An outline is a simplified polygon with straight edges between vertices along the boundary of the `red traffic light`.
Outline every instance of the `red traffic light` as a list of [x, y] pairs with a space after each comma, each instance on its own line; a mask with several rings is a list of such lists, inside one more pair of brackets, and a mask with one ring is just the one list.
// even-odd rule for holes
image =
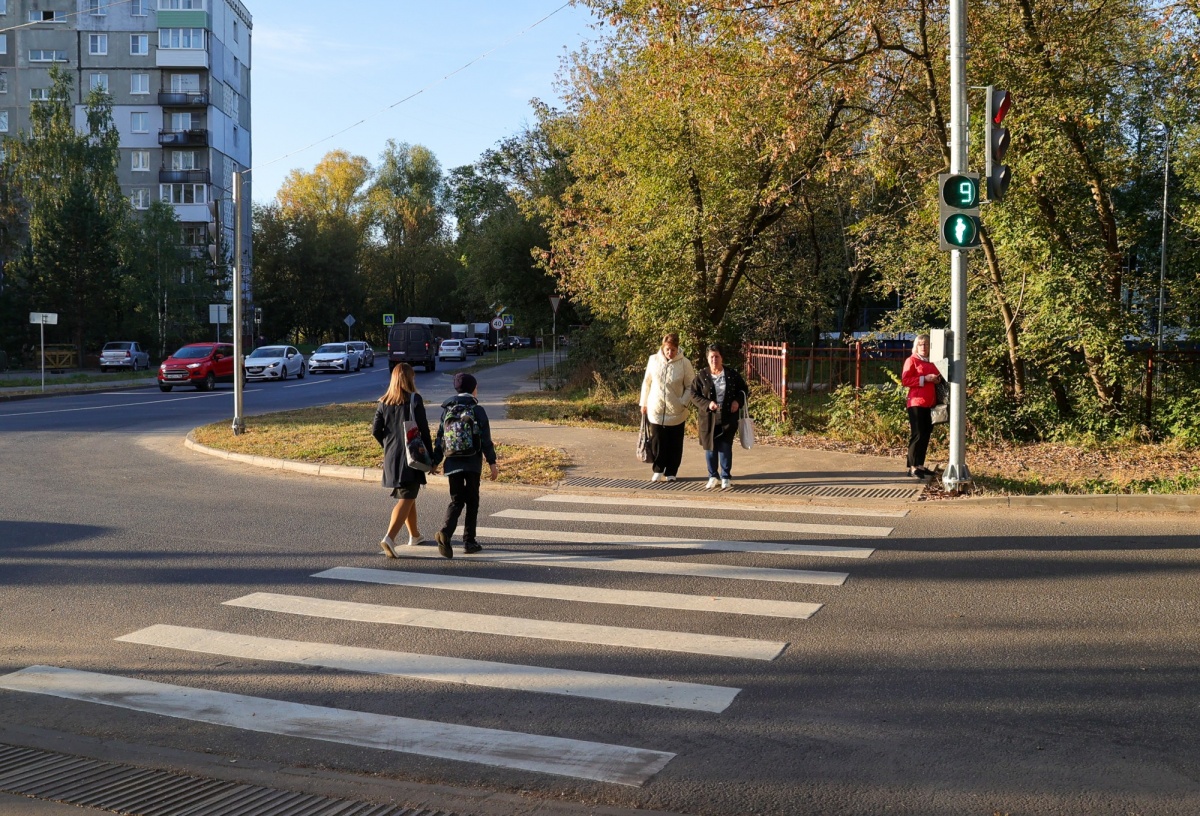
[[989, 102], [990, 120], [996, 125], [1001, 124], [1011, 105], [1012, 97], [1011, 93], [1006, 90], [996, 89], [989, 87], [990, 97]]

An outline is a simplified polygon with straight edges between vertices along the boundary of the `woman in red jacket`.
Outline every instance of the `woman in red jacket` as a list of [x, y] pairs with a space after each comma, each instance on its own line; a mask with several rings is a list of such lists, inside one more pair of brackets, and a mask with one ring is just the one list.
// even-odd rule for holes
[[904, 362], [901, 379], [901, 384], [909, 389], [906, 404], [910, 430], [907, 459], [908, 474], [918, 478], [924, 478], [935, 474], [924, 467], [929, 440], [932, 429], [931, 410], [937, 403], [936, 383], [942, 378], [937, 369], [928, 359], [930, 342], [929, 334], [921, 334], [914, 339], [912, 355]]

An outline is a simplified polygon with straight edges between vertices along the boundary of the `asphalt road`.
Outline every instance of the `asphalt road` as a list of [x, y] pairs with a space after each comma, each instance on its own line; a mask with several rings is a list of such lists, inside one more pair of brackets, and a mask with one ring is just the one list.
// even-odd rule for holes
[[[1200, 811], [1200, 609], [1200, 536], [1194, 516], [986, 512], [917, 505], [905, 517], [811, 516], [784, 505], [778, 513], [684, 507], [667, 497], [660, 507], [547, 503], [544, 492], [484, 486], [480, 526], [515, 531], [484, 543], [488, 550], [622, 559], [627, 569], [700, 565], [846, 574], [844, 583], [786, 583], [747, 572], [749, 580], [463, 558], [383, 560], [376, 546], [391, 502], [379, 486], [255, 469], [193, 454], [180, 444], [188, 428], [231, 416], [231, 391], [162, 394], [151, 388], [0, 404], [0, 454], [5, 476], [0, 505], [0, 676], [45, 666], [403, 720], [400, 735], [419, 733], [415, 720], [575, 740], [580, 748], [539, 749], [559, 764], [554, 773], [515, 767], [529, 755], [484, 732], [471, 761], [364, 746], [360, 738], [382, 725], [310, 719], [320, 738], [255, 732], [264, 707], [227, 726], [181, 718], [184, 707], [172, 697], [172, 716], [130, 709], [130, 694], [104, 693], [99, 681], [84, 676], [79, 684], [104, 698], [92, 702], [0, 688], [0, 725], [118, 743], [203, 753], [231, 763], [261, 762], [561, 800], [702, 814], [1194, 814]], [[247, 641], [251, 657], [116, 640], [158, 625], [285, 640], [613, 675], [623, 695], [647, 678], [737, 691], [722, 711], [489, 686], [483, 668], [466, 669], [456, 680], [404, 677], [264, 659], [266, 641]], [[249, 386], [246, 414], [378, 397], [386, 381], [386, 364], [371, 371]], [[227, 604], [258, 593], [329, 602], [436, 610], [420, 625], [396, 625]], [[468, 631], [478, 615], [657, 632], [648, 646], [584, 641], [565, 628], [553, 639]], [[614, 541], [618, 535], [874, 548], [870, 557], [664, 548]], [[334, 568], [381, 571], [417, 582], [447, 577], [525, 582], [509, 594], [313, 577]], [[773, 659], [719, 656], [668, 647], [677, 632], [788, 645]], [[596, 780], [592, 744], [621, 747], [625, 782]], [[810, 618], [741, 612], [743, 600], [822, 605]], [[625, 603], [621, 590], [685, 595], [718, 611], [661, 608], [648, 596]], [[429, 536], [446, 502], [440, 488], [423, 491], [418, 508]], [[448, 395], [450, 364], [417, 380], [429, 402]], [[561, 593], [603, 589], [604, 602], [536, 596], [547, 585]], [[837, 534], [850, 526], [892, 527], [888, 537]], [[647, 752], [668, 757], [661, 769], [638, 776]], [[827, 533], [780, 529], [780, 524], [829, 524]], [[654, 517], [686, 521], [686, 528], [650, 523]], [[575, 514], [554, 519], [513, 516], [547, 512]], [[519, 530], [540, 530], [553, 540], [535, 541]], [[588, 533], [613, 541], [571, 541]]]

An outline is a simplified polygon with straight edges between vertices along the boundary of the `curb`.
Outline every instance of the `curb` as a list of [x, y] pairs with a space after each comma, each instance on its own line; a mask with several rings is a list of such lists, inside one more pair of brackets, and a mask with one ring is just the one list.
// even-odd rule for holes
[[[1055, 495], [1033, 496], [964, 497], [935, 502], [910, 501], [899, 505], [909, 509], [920, 507], [970, 508], [1006, 508], [1032, 510], [1080, 511], [1126, 513], [1162, 512], [1193, 513], [1200, 511], [1200, 495], [1146, 495], [1100, 494], [1096, 495]], [[223, 451], [197, 443], [189, 432], [183, 444], [195, 452], [258, 467], [300, 473], [307, 475], [377, 483], [382, 481], [382, 469], [308, 463]], [[591, 495], [594, 491], [565, 489], [562, 481], [551, 485], [496, 484], [488, 488], [551, 490]], [[444, 475], [425, 474], [427, 479], [439, 483], [447, 481]], [[755, 500], [761, 502], [765, 497], [737, 497], [749, 503]], [[812, 504], [812, 501], [798, 501], [797, 504]], [[646, 493], [650, 497], [660, 494]]]

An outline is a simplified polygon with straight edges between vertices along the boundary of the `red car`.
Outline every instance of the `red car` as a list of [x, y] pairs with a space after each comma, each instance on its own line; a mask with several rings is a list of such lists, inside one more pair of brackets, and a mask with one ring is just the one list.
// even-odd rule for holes
[[233, 382], [235, 367], [233, 344], [209, 342], [188, 344], [179, 349], [160, 365], [157, 379], [160, 391], [169, 392], [175, 385], [192, 385], [198, 390], [213, 390], [216, 382]]

